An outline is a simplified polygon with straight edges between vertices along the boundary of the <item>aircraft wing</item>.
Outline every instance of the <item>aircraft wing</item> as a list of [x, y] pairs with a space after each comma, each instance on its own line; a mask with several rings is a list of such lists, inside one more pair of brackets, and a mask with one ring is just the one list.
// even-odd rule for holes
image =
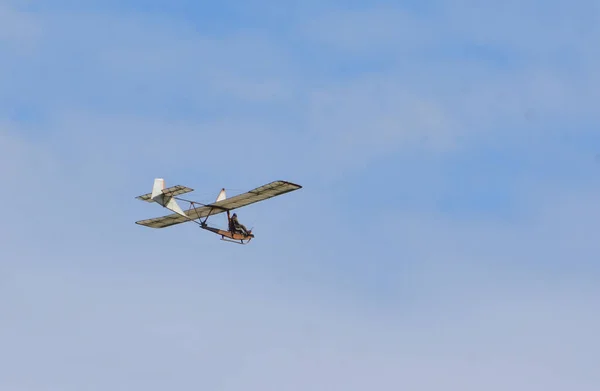
[[209, 206], [205, 206], [204, 208], [217, 208], [225, 210], [223, 211], [236, 209], [245, 206], [277, 196], [302, 188], [301, 186], [296, 184], [284, 181], [275, 181], [244, 193], [214, 203]]
[[241, 194], [202, 207], [192, 208], [184, 212], [186, 216], [175, 213], [166, 216], [139, 221], [135, 223], [153, 228], [162, 228], [209, 216], [218, 214], [245, 206], [302, 188], [301, 186], [290, 182], [282, 181], [275, 181]]

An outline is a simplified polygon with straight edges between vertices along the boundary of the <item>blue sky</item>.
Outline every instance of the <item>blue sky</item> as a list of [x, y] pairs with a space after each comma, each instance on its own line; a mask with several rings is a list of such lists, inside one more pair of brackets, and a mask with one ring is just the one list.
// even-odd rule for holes
[[[600, 119], [597, 110], [600, 87], [599, 10], [597, 2], [521, 1], [327, 2], [228, 1], [208, 4], [194, 1], [0, 1], [0, 173], [4, 185], [0, 277], [0, 388], [14, 391], [167, 389], [256, 390], [441, 390], [598, 390], [599, 263]], [[190, 197], [211, 202], [223, 186], [233, 195], [279, 178], [302, 184], [303, 190], [238, 211], [241, 221], [254, 229], [258, 238], [248, 246], [229, 245], [189, 224], [156, 231], [135, 225], [134, 221], [160, 215], [162, 210], [133, 198], [150, 190], [155, 176], [197, 189]]]

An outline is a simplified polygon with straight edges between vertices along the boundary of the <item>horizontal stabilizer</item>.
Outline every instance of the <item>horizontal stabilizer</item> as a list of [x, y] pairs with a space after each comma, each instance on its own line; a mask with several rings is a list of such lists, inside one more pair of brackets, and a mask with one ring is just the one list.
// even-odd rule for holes
[[[180, 185], [170, 187], [162, 190], [162, 193], [167, 197], [172, 197], [191, 192], [193, 191], [193, 189]], [[148, 193], [137, 197], [135, 198], [150, 203], [155, 202], [152, 198], [152, 193]]]

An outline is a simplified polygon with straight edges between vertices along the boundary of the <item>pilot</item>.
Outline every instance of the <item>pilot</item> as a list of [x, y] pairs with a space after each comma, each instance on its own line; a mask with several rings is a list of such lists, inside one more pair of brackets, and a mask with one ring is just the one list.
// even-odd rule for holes
[[249, 234], [248, 231], [244, 225], [238, 222], [237, 215], [238, 214], [234, 213], [231, 218], [231, 223], [233, 224], [233, 228], [236, 230], [238, 230], [244, 233], [244, 235], [248, 235]]

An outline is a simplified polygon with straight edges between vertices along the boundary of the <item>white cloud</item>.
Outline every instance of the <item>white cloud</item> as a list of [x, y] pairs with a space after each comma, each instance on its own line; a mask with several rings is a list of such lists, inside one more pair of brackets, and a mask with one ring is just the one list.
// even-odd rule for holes
[[458, 130], [450, 114], [433, 100], [405, 86], [396, 78], [390, 80], [383, 76], [358, 79], [336, 85], [331, 84], [311, 93], [309, 120], [307, 128], [318, 141], [315, 146], [316, 154], [334, 165], [329, 169], [338, 170], [348, 164], [359, 164], [370, 161], [373, 157], [392, 154], [404, 150], [415, 148], [431, 147], [445, 151], [454, 148]]
[[[600, 85], [595, 70], [600, 62], [600, 52], [590, 44], [600, 37], [600, 31], [590, 13], [595, 3], [586, 1], [577, 7], [565, 7], [563, 3], [511, 2], [483, 4], [466, 1], [458, 1], [425, 11], [409, 12], [397, 7], [376, 7], [365, 9], [331, 11], [306, 27], [310, 39], [326, 54], [338, 50], [341, 57], [329, 56], [333, 66], [341, 69], [352, 68], [359, 76], [344, 80], [347, 89], [364, 99], [360, 112], [368, 122], [376, 122], [378, 118], [393, 118], [393, 124], [416, 121], [411, 127], [419, 130], [432, 114], [420, 114], [413, 108], [422, 100], [435, 110], [434, 118], [441, 118], [431, 145], [447, 144], [448, 140], [477, 143], [488, 139], [519, 141], [534, 137], [546, 137], [547, 129], [557, 125], [571, 127], [568, 132], [588, 131], [577, 129], [599, 120], [593, 102], [597, 101]], [[386, 132], [376, 133], [377, 124], [363, 134], [363, 139], [380, 137], [385, 140]], [[400, 103], [406, 112], [397, 109], [399, 105], [386, 108], [381, 103], [381, 96]], [[377, 86], [388, 83], [387, 94], [378, 89], [363, 89], [367, 82]], [[358, 109], [347, 110], [347, 117], [355, 119]], [[335, 87], [327, 83], [322, 89], [335, 91]], [[376, 79], [370, 75], [357, 83], [356, 78], [375, 73]], [[412, 101], [405, 101], [402, 96], [413, 96]], [[399, 147], [402, 142], [386, 144]]]
[[[562, 278], [512, 281], [491, 275], [463, 276], [461, 293], [440, 279], [436, 292], [446, 297], [441, 306], [430, 285], [413, 286], [401, 296], [388, 297], [380, 309], [374, 310], [340, 296], [335, 298], [318, 286], [300, 286], [234, 276], [224, 271], [214, 273], [199, 265], [182, 275], [182, 263], [172, 261], [151, 272], [141, 264], [128, 272], [104, 274], [89, 269], [74, 273], [54, 268], [22, 271], [3, 284], [4, 296], [10, 299], [0, 304], [4, 315], [2, 340], [6, 350], [14, 353], [1, 359], [9, 375], [2, 378], [3, 384], [31, 385], [33, 390], [45, 390], [60, 386], [64, 390], [144, 387], [149, 390], [162, 389], [168, 385], [221, 389], [332, 389], [362, 390], [366, 388], [434, 390], [446, 385], [467, 390], [490, 389], [558, 390], [575, 387], [591, 391], [600, 381], [592, 362], [599, 347], [594, 337], [600, 318], [591, 309], [598, 305], [596, 286]], [[445, 234], [431, 231], [432, 240]], [[299, 261], [292, 254], [284, 262]], [[111, 266], [123, 270], [123, 264]]]
[[[522, 174], [529, 183], [515, 192], [519, 219], [454, 219], [432, 211], [434, 200], [406, 207], [388, 194], [415, 183], [399, 179], [388, 188], [358, 193], [336, 180], [380, 157], [406, 152], [456, 152], [466, 137], [475, 145], [479, 134], [490, 134], [531, 105], [564, 121], [575, 112], [596, 119], [580, 95], [590, 74], [575, 82], [553, 67], [535, 64], [514, 74], [498, 72], [473, 61], [438, 64], [394, 61], [370, 76], [364, 71], [327, 81], [312, 62], [293, 64], [299, 59], [277, 39], [263, 35], [208, 38], [177, 22], [136, 17], [79, 15], [80, 19], [42, 15], [46, 46], [38, 51], [39, 67], [56, 71], [53, 80], [27, 69], [9, 75], [16, 96], [27, 77], [39, 78], [35, 96], [21, 91], [20, 99], [49, 114], [32, 128], [6, 121], [0, 131], [0, 172], [13, 186], [35, 185], [36, 190], [53, 184], [51, 195], [19, 195], [3, 215], [4, 260], [0, 263], [1, 365], [8, 374], [0, 378], [0, 388], [39, 390], [202, 388], [219, 390], [322, 389], [505, 390], [596, 390], [600, 383], [595, 366], [598, 295], [594, 254], [598, 254], [596, 188], [576, 186], [564, 192], [564, 183]], [[170, 184], [182, 183], [213, 199], [221, 186], [246, 188], [280, 176], [306, 185], [302, 191], [244, 211], [242, 222], [258, 226], [259, 238], [248, 246], [227, 246], [200, 230], [182, 227], [159, 231], [135, 226], [134, 220], [162, 211], [132, 198], [148, 190], [154, 176], [163, 175]], [[335, 28], [327, 39], [354, 53], [387, 47], [400, 36], [409, 48], [410, 31], [387, 34], [387, 29], [398, 17], [417, 29], [427, 16], [411, 22], [406, 13], [371, 11], [364, 19], [376, 25], [380, 16], [385, 23], [365, 31], [358, 12]], [[454, 182], [431, 180], [422, 198], [440, 196]], [[391, 182], [371, 170], [371, 185]], [[423, 160], [406, 162], [418, 178]], [[367, 33], [354, 45], [344, 34]], [[462, 80], [468, 80], [475, 90], [458, 92]], [[327, 56], [332, 63], [346, 62], [348, 57]], [[482, 41], [511, 41], [483, 34]], [[171, 112], [188, 102], [184, 116]], [[32, 130], [45, 135], [31, 142]]]
[[[257, 32], [239, 31], [216, 37], [203, 36], [192, 25], [161, 17], [153, 17], [56, 13], [39, 17], [45, 29], [44, 49], [39, 51], [39, 65], [25, 73], [15, 70], [5, 82], [12, 93], [3, 99], [9, 102], [35, 99], [56, 117], [72, 116], [74, 106], [88, 113], [90, 121], [100, 121], [105, 114], [115, 123], [135, 112], [140, 127], [171, 129], [174, 117], [190, 130], [180, 133], [186, 137], [197, 128], [204, 143], [214, 144], [214, 137], [225, 137], [235, 156], [251, 156], [255, 165], [262, 156], [267, 156], [265, 167], [284, 160], [285, 152], [275, 145], [294, 146], [298, 161], [310, 154], [313, 170], [328, 177], [346, 172], [351, 167], [364, 167], [377, 158], [414, 150], [456, 152], [458, 147], [491, 139], [541, 137], [548, 124], [570, 121], [588, 121], [596, 119], [593, 103], [599, 89], [590, 69], [575, 76], [546, 62], [531, 62], [522, 68], [501, 71], [480, 60], [464, 60], [452, 55], [452, 45], [468, 44], [471, 31], [457, 32], [451, 17], [463, 9], [459, 6], [447, 14], [412, 14], [397, 8], [379, 8], [322, 15], [314, 34], [347, 37], [347, 30], [360, 37], [338, 45], [380, 47], [382, 51], [371, 52], [374, 59], [389, 58], [385, 51], [399, 49], [396, 39], [400, 35], [416, 46], [401, 56], [396, 55], [379, 70], [356, 71], [357, 76], [324, 80], [311, 58], [297, 58], [281, 39]], [[355, 63], [356, 59], [338, 54], [326, 57], [333, 67], [345, 62]], [[447, 45], [451, 46], [440, 59], [427, 57]], [[593, 60], [575, 56], [573, 61], [583, 66]], [[113, 132], [108, 123], [103, 133], [109, 136]], [[528, 38], [524, 45], [532, 46], [537, 43]], [[487, 18], [493, 16], [489, 11], [479, 10]], [[301, 23], [294, 31], [298, 34], [305, 27]], [[422, 37], [413, 30], [430, 32]], [[50, 71], [54, 78], [40, 77]], [[299, 166], [287, 160], [286, 167]], [[59, 65], [65, 58], [70, 66]], [[112, 25], [109, 31], [98, 27]], [[512, 38], [505, 37], [503, 42], [512, 42]], [[65, 76], [73, 82], [63, 83]]]

